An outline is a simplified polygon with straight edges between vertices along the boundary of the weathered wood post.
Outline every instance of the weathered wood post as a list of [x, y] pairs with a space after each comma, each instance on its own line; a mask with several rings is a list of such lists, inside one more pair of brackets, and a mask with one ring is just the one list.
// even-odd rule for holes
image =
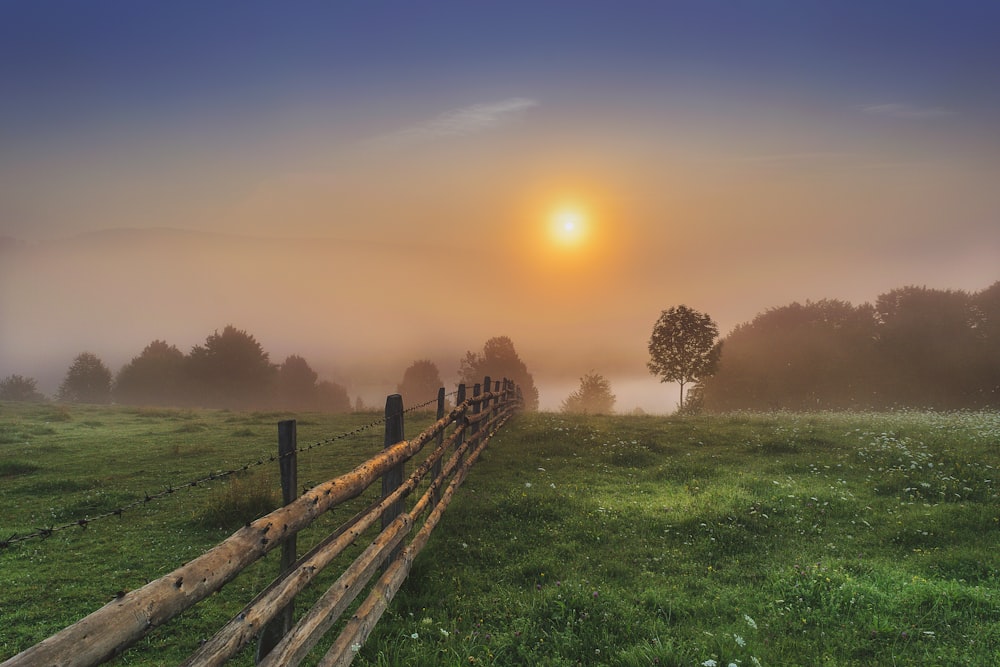
[[[297, 497], [297, 422], [293, 420], [285, 420], [278, 423], [278, 456], [282, 490], [283, 506], [292, 503]], [[260, 662], [280, 641], [291, 629], [294, 623], [294, 601], [289, 604], [264, 627], [260, 634], [256, 655], [256, 662]], [[293, 533], [282, 543], [281, 564], [281, 574], [291, 571], [297, 559], [297, 534]]]
[[[402, 396], [398, 393], [387, 396], [385, 407], [385, 429], [384, 448], [388, 448], [404, 439], [403, 406]], [[405, 461], [386, 471], [382, 479], [382, 498], [386, 497], [396, 490], [403, 482]], [[382, 516], [382, 529], [384, 530], [403, 511], [403, 500], [401, 499], [388, 507]], [[391, 557], [392, 559], [398, 553], [398, 548]]]
[[[298, 497], [297, 470], [297, 420], [286, 420], [278, 423], [279, 443], [279, 466], [281, 478], [283, 505], [289, 505]], [[290, 570], [297, 560], [297, 546], [296, 542], [297, 534], [294, 534], [283, 543], [281, 564], [283, 573]], [[291, 605], [286, 610], [287, 630], [291, 628], [293, 612]]]
[[502, 404], [502, 398], [500, 395], [500, 391], [501, 381], [497, 379], [494, 383], [494, 391], [497, 395], [492, 402], [493, 410], [493, 414], [491, 418], [495, 418], [500, 412]]
[[[479, 442], [480, 423], [477, 421], [472, 424], [471, 432], [469, 440], [473, 449]], [[473, 415], [478, 415], [482, 410], [482, 402], [475, 402], [473, 405]], [[473, 385], [473, 397], [475, 398], [480, 396], [481, 392], [481, 385], [477, 383]]]
[[[492, 400], [487, 398], [484, 401], [482, 405], [482, 411], [488, 414], [484, 417], [485, 422], [480, 430], [483, 438], [486, 434], [487, 426], [492, 417], [491, 410], [491, 406]], [[485, 375], [483, 383], [483, 393], [488, 394], [491, 392], [492, 386], [491, 376]]]
[[[443, 386], [438, 390], [437, 401], [437, 409], [436, 418], [439, 420], [443, 418], [445, 414], [445, 390]], [[432, 467], [431, 473], [430, 477], [432, 481], [437, 480], [441, 473], [442, 463], [442, 458], [438, 459]], [[440, 487], [437, 487], [434, 491], [432, 498], [432, 506], [436, 506], [440, 499]], [[436, 448], [443, 444], [444, 436], [444, 431], [442, 430], [436, 435]]]
[[[456, 403], [458, 405], [462, 405], [466, 400], [466, 395], [467, 391], [465, 383], [460, 383], [457, 390]], [[466, 433], [463, 431], [456, 440], [454, 448], [457, 450], [462, 446], [466, 438]], [[463, 410], [467, 410], [467, 408], [463, 408]]]

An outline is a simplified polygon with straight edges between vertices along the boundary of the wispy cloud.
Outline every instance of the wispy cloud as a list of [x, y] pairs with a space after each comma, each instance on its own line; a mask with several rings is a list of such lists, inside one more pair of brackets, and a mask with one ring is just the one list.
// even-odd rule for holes
[[779, 153], [771, 154], [747, 155], [732, 156], [726, 161], [738, 163], [759, 163], [763, 164], [772, 163], [826, 163], [837, 162], [857, 158], [857, 153], [841, 152], [829, 152], [820, 151], [816, 152]]
[[418, 143], [453, 137], [466, 136], [485, 132], [518, 119], [529, 109], [538, 105], [537, 101], [527, 98], [515, 97], [495, 102], [471, 105], [446, 111], [420, 124], [375, 138], [370, 144], [380, 147], [388, 147]]
[[863, 112], [871, 115], [910, 120], [920, 120], [935, 119], [953, 116], [957, 114], [955, 111], [940, 107], [921, 107], [907, 104], [891, 103], [890, 104], [866, 105], [858, 107]]

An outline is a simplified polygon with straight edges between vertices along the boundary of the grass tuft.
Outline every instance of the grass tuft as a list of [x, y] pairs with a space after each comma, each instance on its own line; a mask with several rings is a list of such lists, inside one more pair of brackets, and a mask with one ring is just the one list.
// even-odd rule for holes
[[200, 527], [212, 529], [234, 529], [270, 512], [280, 506], [280, 490], [276, 485], [271, 475], [263, 471], [231, 477], [228, 483], [219, 486], [213, 490], [207, 506], [195, 516], [194, 523]]
[[33, 464], [16, 461], [0, 461], [0, 477], [12, 477], [31, 474], [39, 470], [39, 466]]

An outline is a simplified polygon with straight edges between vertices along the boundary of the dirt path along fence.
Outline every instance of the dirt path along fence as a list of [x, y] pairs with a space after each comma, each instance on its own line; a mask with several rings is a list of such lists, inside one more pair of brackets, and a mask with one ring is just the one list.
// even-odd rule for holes
[[[186, 666], [221, 665], [257, 641], [257, 664], [269, 666], [297, 665], [337, 622], [367, 588], [369, 593], [355, 609], [318, 665], [349, 665], [407, 576], [413, 563], [471, 468], [491, 438], [521, 405], [520, 389], [508, 380], [492, 382], [489, 376], [468, 395], [466, 385], [459, 385], [454, 409], [445, 414], [445, 391], [439, 389], [437, 421], [412, 439], [403, 439], [403, 403], [398, 393], [387, 397], [385, 449], [348, 472], [295, 496], [295, 421], [279, 424], [279, 450], [285, 506], [250, 523], [214, 547], [166, 575], [121, 596], [72, 625], [3, 662], [0, 667], [55, 666], [90, 667], [110, 660], [149, 633], [222, 588], [245, 568], [282, 544], [282, 573], [182, 664]], [[378, 480], [382, 480], [382, 498], [354, 516], [301, 557], [296, 554], [295, 536], [324, 513], [361, 494]], [[309, 609], [295, 621], [294, 597], [313, 581], [321, 571], [379, 521], [382, 530]], [[406, 463], [429, 446], [433, 448], [409, 475], [405, 474]], [[426, 490], [407, 512], [405, 499], [424, 482]]]

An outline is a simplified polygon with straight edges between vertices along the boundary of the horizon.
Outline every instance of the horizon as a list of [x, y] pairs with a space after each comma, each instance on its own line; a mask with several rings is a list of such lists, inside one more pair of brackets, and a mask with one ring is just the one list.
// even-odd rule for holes
[[[0, 8], [0, 74], [6, 97], [0, 109], [0, 238], [25, 241], [0, 245], [0, 375], [34, 376], [49, 394], [77, 353], [90, 349], [115, 371], [156, 338], [185, 351], [228, 323], [253, 334], [275, 362], [299, 353], [326, 379], [351, 378], [366, 403], [399, 380], [410, 361], [429, 357], [451, 383], [461, 355], [493, 336], [509, 335], [539, 387], [542, 407], [555, 410], [586, 372], [609, 378], [619, 411], [669, 412], [676, 408], [675, 385], [665, 386], [646, 372], [647, 342], [659, 312], [683, 303], [713, 317], [723, 335], [769, 308], [827, 298], [861, 304], [907, 284], [975, 292], [1000, 280], [1000, 98], [993, 83], [1000, 52], [994, 33], [1000, 6], [976, 2], [795, 3], [643, 2], [614, 7], [595, 1], [538, 3], [328, 6], [299, 10], [223, 2], [207, 7], [186, 2], [139, 8], [117, 1], [53, 9], [15, 0]], [[184, 244], [196, 232], [201, 249]]]

